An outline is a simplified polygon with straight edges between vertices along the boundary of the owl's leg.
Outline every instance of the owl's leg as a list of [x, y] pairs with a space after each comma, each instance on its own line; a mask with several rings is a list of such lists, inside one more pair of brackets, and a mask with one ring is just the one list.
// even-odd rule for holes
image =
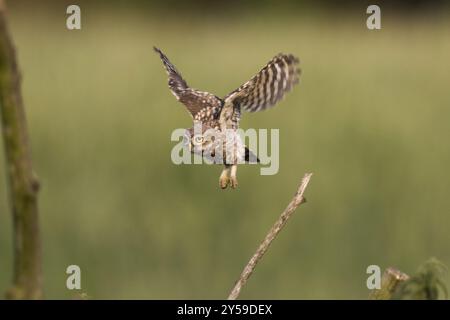
[[237, 187], [238, 186], [237, 175], [237, 164], [235, 164], [231, 166], [230, 179], [230, 184], [233, 189]]
[[231, 167], [227, 165], [226, 164], [220, 176], [219, 180], [219, 184], [222, 189], [226, 189], [230, 180], [230, 175]]

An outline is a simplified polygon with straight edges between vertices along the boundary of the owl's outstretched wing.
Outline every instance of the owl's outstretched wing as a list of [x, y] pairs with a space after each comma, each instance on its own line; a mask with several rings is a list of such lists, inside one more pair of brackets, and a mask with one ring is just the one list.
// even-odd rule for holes
[[284, 97], [285, 93], [289, 92], [295, 84], [299, 82], [300, 70], [298, 67], [300, 61], [296, 57], [290, 54], [282, 54], [280, 53], [269, 61], [254, 77], [229, 94], [224, 98], [225, 106], [240, 106], [240, 109], [249, 112], [254, 112], [264, 110], [273, 106]]
[[160, 49], [154, 47], [154, 50], [159, 54], [168, 75], [168, 84], [171, 91], [178, 101], [184, 104], [194, 118], [202, 109], [207, 110], [211, 108], [219, 108], [221, 105], [221, 101], [219, 98], [212, 94], [190, 88], [177, 69]]

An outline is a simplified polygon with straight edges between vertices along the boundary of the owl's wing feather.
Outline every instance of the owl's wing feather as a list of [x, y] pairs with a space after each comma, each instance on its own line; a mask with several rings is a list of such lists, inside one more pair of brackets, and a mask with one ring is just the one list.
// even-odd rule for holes
[[251, 79], [229, 94], [224, 99], [225, 105], [232, 106], [240, 106], [241, 109], [248, 112], [254, 112], [264, 110], [273, 106], [284, 97], [285, 94], [291, 90], [293, 86], [299, 82], [300, 70], [298, 67], [300, 60], [291, 54], [282, 54], [280, 53], [273, 58]]
[[171, 91], [178, 101], [184, 104], [193, 117], [201, 110], [209, 106], [215, 106], [220, 105], [220, 100], [215, 96], [209, 93], [197, 90], [190, 88], [186, 82], [182, 77], [180, 73], [163, 52], [159, 48], [154, 47], [154, 49], [159, 55], [163, 63], [165, 68], [168, 75], [168, 84]]

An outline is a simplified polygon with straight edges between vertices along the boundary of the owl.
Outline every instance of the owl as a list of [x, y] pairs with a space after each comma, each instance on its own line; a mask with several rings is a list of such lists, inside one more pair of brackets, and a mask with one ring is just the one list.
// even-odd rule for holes
[[219, 179], [219, 186], [223, 189], [237, 187], [237, 164], [244, 163], [259, 163], [257, 156], [245, 146], [237, 132], [242, 112], [255, 112], [264, 110], [273, 106], [285, 96], [299, 81], [300, 72], [298, 58], [290, 54], [279, 54], [272, 58], [256, 75], [223, 98], [207, 92], [197, 90], [190, 87], [175, 67], [161, 50], [155, 47], [153, 49], [159, 54], [168, 76], [168, 85], [171, 92], [187, 109], [193, 118], [194, 126], [186, 130], [185, 141], [191, 152], [211, 160], [215, 163], [223, 164], [224, 168]]

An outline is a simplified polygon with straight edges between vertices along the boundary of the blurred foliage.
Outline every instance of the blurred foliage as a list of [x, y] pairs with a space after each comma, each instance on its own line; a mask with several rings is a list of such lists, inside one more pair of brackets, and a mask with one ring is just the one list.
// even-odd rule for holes
[[[293, 218], [263, 260], [242, 294], [242, 298], [271, 298], [304, 299], [314, 298], [363, 299], [368, 295], [365, 272], [368, 265], [394, 265], [403, 271], [433, 255], [450, 265], [449, 234], [450, 147], [449, 138], [450, 28], [448, 12], [411, 18], [384, 9], [381, 31], [370, 31], [365, 27], [365, 8], [333, 15], [319, 9], [297, 8], [282, 11], [283, 6], [270, 5], [264, 10], [242, 10], [229, 6], [225, 9], [199, 12], [170, 9], [165, 13], [129, 1], [118, 4], [89, 1], [82, 2], [82, 31], [68, 31], [65, 27], [65, 1], [52, 2], [51, 7], [28, 1], [13, 1], [10, 7], [10, 20], [23, 75], [23, 88], [36, 171], [42, 182], [40, 205], [44, 252], [45, 290], [47, 298], [71, 298], [74, 293], [65, 289], [67, 265], [78, 264], [82, 271], [82, 291], [94, 299], [123, 298], [224, 298], [258, 244], [291, 197], [304, 172], [314, 172], [302, 214]], [[278, 107], [263, 113], [243, 115], [242, 128], [280, 128], [280, 172], [273, 176], [260, 176], [258, 166], [241, 166], [238, 172], [240, 185], [236, 191], [218, 189], [219, 166], [175, 166], [170, 160], [172, 129], [191, 126], [190, 116], [168, 91], [166, 76], [151, 46], [160, 45], [192, 86], [223, 96], [248, 79], [279, 51], [296, 53], [302, 61], [302, 82]], [[0, 288], [6, 288], [11, 278], [11, 219], [7, 208], [3, 148], [0, 151]]]
[[415, 275], [411, 276], [408, 280], [399, 284], [394, 293], [392, 299], [400, 299], [404, 300], [408, 299], [421, 300], [437, 300], [440, 296], [443, 298], [448, 299], [448, 294], [446, 286], [444, 282], [444, 276], [448, 270], [446, 266], [435, 258], [432, 258], [421, 266]]
[[[157, 10], [159, 9], [176, 11], [181, 9], [189, 11], [191, 9], [204, 12], [227, 8], [231, 8], [235, 11], [239, 12], [243, 10], [262, 11], [266, 11], [278, 7], [297, 8], [316, 8], [319, 10], [353, 10], [356, 8], [365, 8], [372, 4], [376, 4], [382, 7], [395, 8], [403, 12], [407, 12], [423, 10], [429, 8], [433, 10], [445, 7], [449, 5], [450, 0], [436, 0], [432, 1], [422, 0], [403, 0], [397, 1], [379, 0], [375, 3], [370, 0], [342, 0], [338, 2], [331, 0], [318, 0], [314, 1], [300, 0], [216, 0], [212, 1], [208, 0], [183, 0], [185, 1], [174, 0], [95, 0], [95, 4], [103, 6], [124, 7], [133, 7]], [[58, 2], [65, 5], [73, 3], [69, 0], [40, 0], [41, 4], [48, 7], [54, 6]], [[89, 3], [93, 4], [93, 0], [78, 0], [76, 4], [83, 5]], [[19, 4], [30, 3], [33, 0], [18, 0]], [[13, 7], [15, 1], [9, 1]]]

